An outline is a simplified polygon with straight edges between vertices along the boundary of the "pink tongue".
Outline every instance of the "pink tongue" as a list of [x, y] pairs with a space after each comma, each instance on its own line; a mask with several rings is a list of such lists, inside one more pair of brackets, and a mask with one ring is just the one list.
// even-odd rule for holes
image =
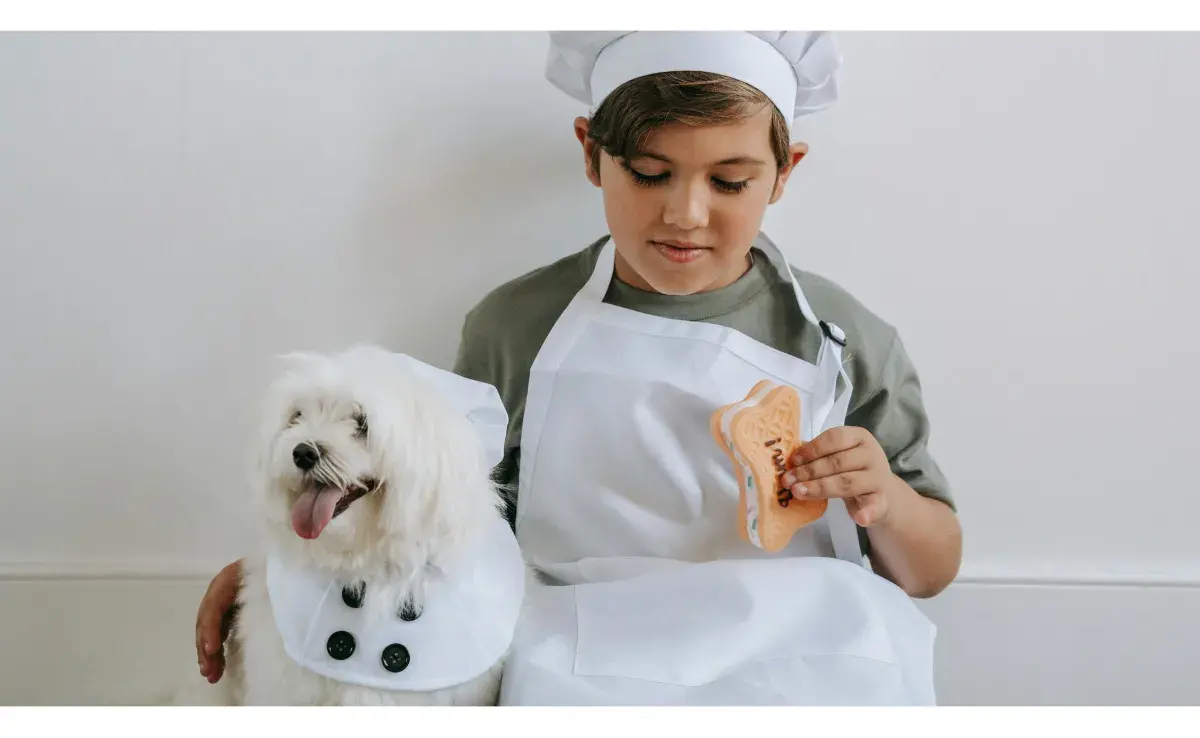
[[334, 488], [326, 488], [318, 492], [306, 491], [301, 495], [294, 505], [292, 511], [292, 525], [294, 530], [302, 539], [313, 539], [317, 538], [333, 517], [334, 510], [342, 495], [342, 490]]

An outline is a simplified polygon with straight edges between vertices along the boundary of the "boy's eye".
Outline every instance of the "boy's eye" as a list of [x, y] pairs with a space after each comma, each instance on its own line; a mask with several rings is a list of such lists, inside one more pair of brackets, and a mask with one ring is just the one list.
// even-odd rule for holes
[[737, 193], [743, 191], [747, 186], [750, 180], [735, 182], [731, 182], [713, 177], [712, 182], [719, 190], [730, 193]]
[[631, 167], [625, 167], [637, 184], [648, 186], [659, 184], [666, 181], [669, 177], [669, 173], [664, 173], [653, 175], [645, 174]]

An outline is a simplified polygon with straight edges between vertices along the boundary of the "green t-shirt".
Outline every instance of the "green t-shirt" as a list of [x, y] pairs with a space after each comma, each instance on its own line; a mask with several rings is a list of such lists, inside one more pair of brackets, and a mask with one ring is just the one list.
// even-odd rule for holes
[[[847, 333], [846, 368], [854, 387], [845, 424], [865, 428], [876, 437], [889, 458], [892, 470], [919, 493], [955, 507], [947, 481], [927, 448], [931, 428], [923, 404], [920, 381], [895, 329], [830, 280], [794, 269], [800, 285], [817, 317], [836, 324]], [[455, 370], [458, 374], [496, 386], [509, 415], [505, 457], [496, 471], [498, 482], [509, 496], [510, 518], [516, 501], [521, 433], [530, 368], [547, 335], [565, 308], [588, 279], [607, 236], [583, 250], [503, 284], [484, 297], [466, 316]], [[624, 308], [671, 319], [709, 322], [738, 330], [759, 342], [814, 364], [823, 334], [803, 317], [789, 283], [769, 264], [765, 254], [756, 251], [752, 268], [736, 282], [719, 290], [694, 295], [672, 296], [642, 291], [613, 278], [604, 301]], [[864, 532], [859, 531], [865, 549], [869, 544]]]

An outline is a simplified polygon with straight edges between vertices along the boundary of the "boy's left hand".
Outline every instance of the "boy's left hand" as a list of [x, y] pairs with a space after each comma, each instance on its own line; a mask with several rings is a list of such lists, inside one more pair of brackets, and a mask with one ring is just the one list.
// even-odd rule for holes
[[816, 499], [843, 498], [851, 516], [858, 525], [867, 527], [881, 523], [888, 516], [890, 497], [903, 481], [892, 473], [886, 454], [875, 437], [868, 430], [853, 426], [843, 426], [830, 429], [800, 447], [790, 460], [791, 465], [781, 480], [796, 499]]

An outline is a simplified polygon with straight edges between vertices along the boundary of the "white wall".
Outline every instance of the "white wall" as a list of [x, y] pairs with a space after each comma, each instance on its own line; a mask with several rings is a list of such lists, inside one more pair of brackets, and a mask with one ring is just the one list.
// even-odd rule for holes
[[[176, 616], [185, 660], [199, 580], [242, 551], [248, 530], [240, 518], [248, 407], [277, 352], [374, 340], [448, 366], [463, 313], [491, 286], [584, 245], [605, 231], [596, 193], [585, 182], [570, 123], [581, 110], [542, 81], [542, 34], [193, 35], [9, 35], [0, 38], [0, 470], [0, 644], [0, 703], [114, 700], [113, 679], [132, 649], [175, 650], [164, 613]], [[923, 375], [939, 460], [955, 485], [967, 538], [962, 584], [926, 606], [942, 628], [940, 679], [949, 702], [1200, 702], [1188, 665], [1200, 656], [1187, 627], [1200, 619], [1200, 554], [1192, 532], [1200, 513], [1194, 462], [1200, 394], [1196, 381], [1197, 173], [1200, 169], [1200, 37], [1192, 35], [845, 34], [844, 97], [836, 108], [804, 124], [813, 152], [765, 227], [799, 265], [837, 279], [899, 327]], [[39, 662], [52, 629], [74, 633], [58, 649], [94, 642], [99, 628], [111, 634], [84, 668]]]

